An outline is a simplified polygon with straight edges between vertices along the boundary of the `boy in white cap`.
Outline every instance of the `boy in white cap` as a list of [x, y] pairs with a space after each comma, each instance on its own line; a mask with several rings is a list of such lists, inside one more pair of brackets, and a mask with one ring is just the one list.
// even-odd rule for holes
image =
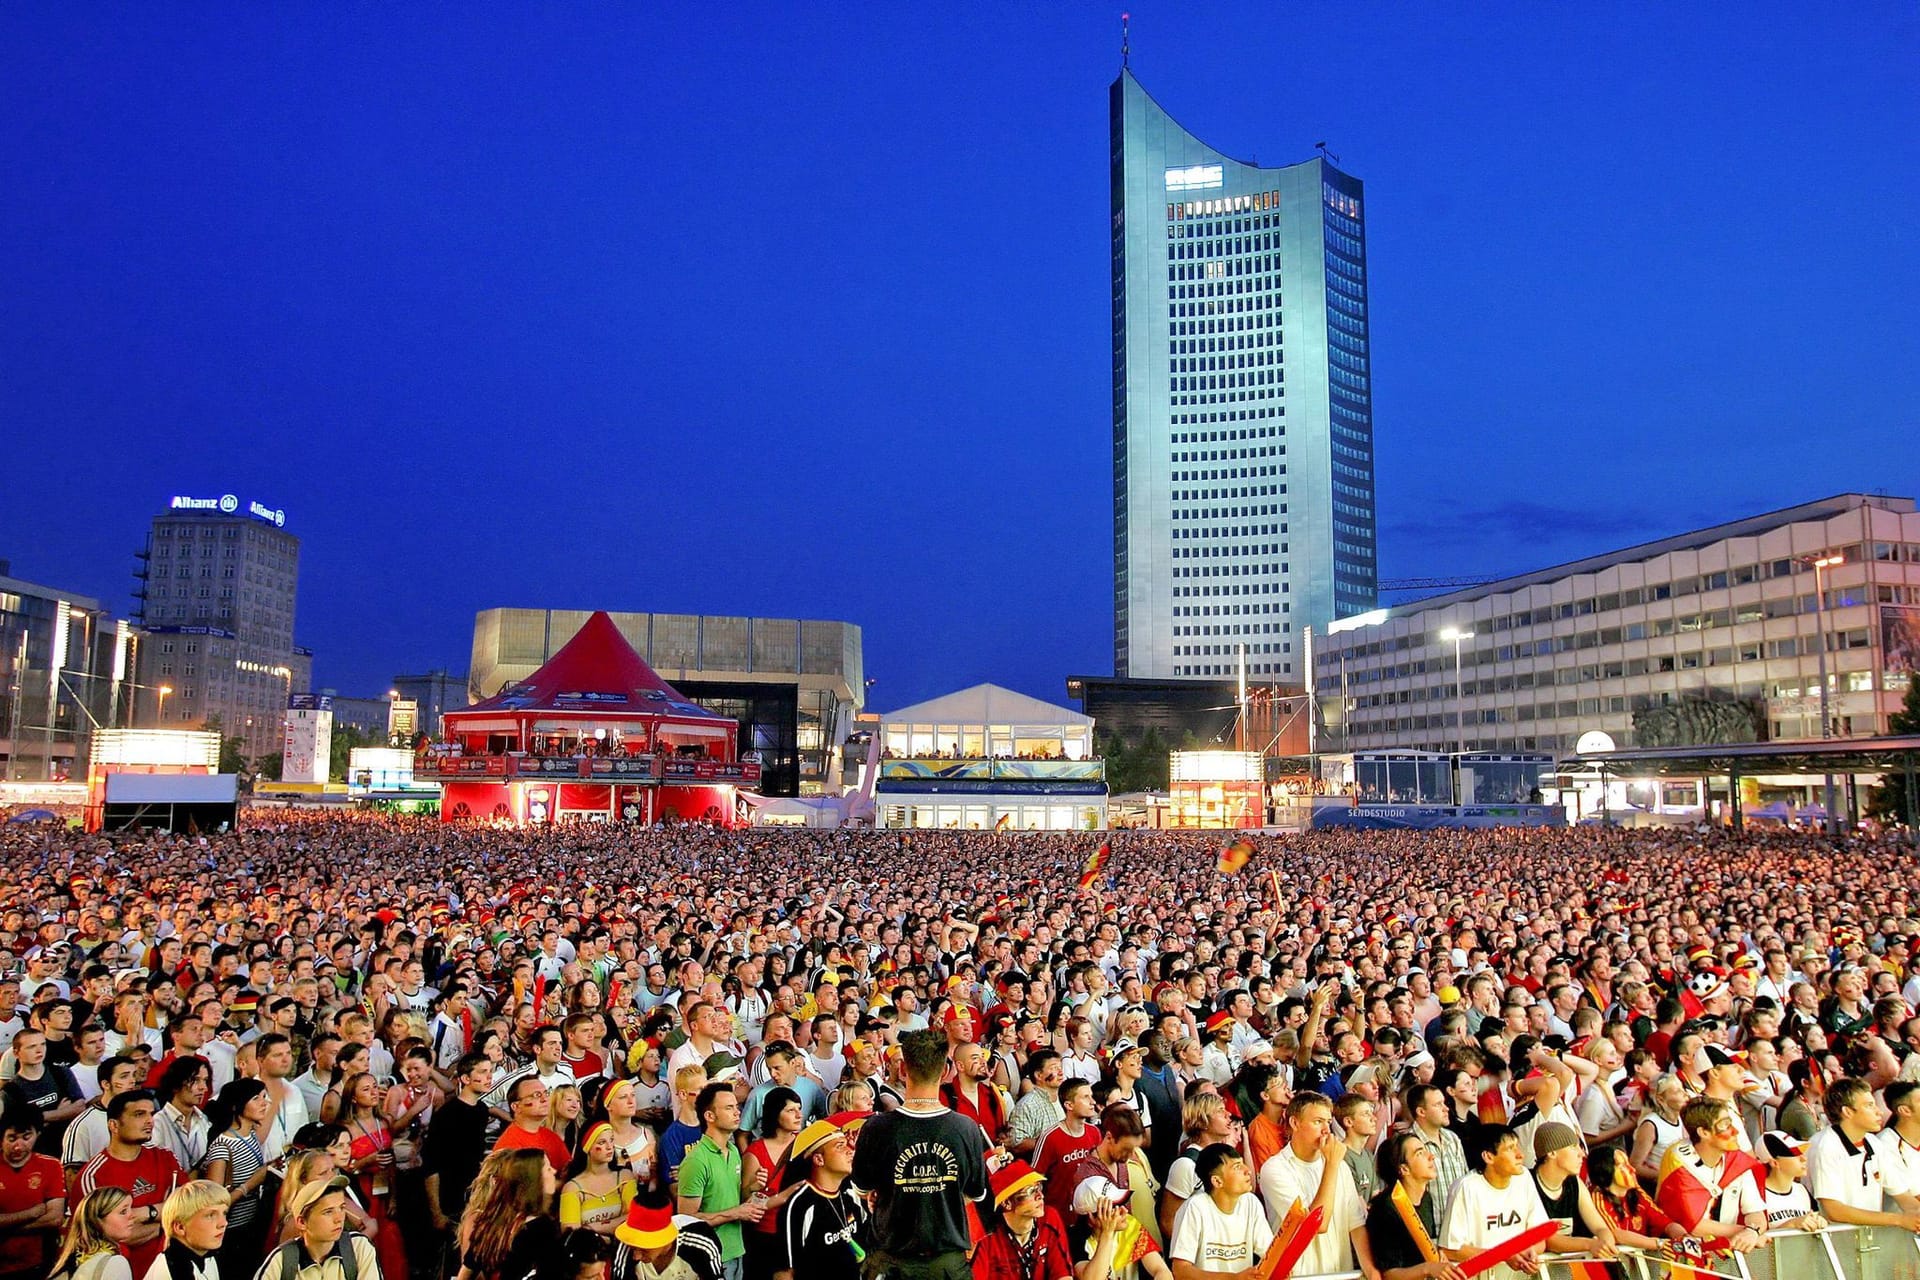
[[1774, 1130], [1761, 1135], [1760, 1152], [1768, 1163], [1763, 1195], [1769, 1229], [1817, 1231], [1824, 1229], [1827, 1221], [1815, 1210], [1810, 1190], [1804, 1180], [1807, 1170], [1806, 1143], [1784, 1131]]

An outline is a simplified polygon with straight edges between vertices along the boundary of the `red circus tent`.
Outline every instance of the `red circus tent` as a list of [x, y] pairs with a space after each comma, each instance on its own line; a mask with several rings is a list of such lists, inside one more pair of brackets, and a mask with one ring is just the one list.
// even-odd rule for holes
[[759, 765], [737, 760], [737, 722], [691, 702], [659, 676], [636, 651], [605, 612], [596, 612], [547, 662], [527, 678], [472, 706], [444, 713], [444, 740], [416, 762], [415, 774], [442, 780], [442, 819], [499, 819], [528, 824], [572, 819], [651, 822], [664, 817], [733, 823], [735, 790], [758, 786]]

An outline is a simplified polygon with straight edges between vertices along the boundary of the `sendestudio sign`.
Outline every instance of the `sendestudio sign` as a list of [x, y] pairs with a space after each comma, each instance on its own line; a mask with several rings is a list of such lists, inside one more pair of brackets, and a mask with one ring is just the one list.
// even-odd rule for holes
[[[240, 499], [234, 494], [223, 494], [216, 498], [204, 498], [182, 495], [171, 497], [169, 505], [169, 510], [189, 512], [215, 512], [231, 515], [240, 511]], [[285, 527], [285, 513], [283, 509], [270, 508], [257, 501], [248, 501], [246, 508], [247, 514], [278, 527]]]

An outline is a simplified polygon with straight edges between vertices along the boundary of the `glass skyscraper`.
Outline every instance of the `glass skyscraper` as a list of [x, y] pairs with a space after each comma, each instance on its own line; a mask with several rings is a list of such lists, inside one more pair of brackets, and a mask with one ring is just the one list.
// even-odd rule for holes
[[1114, 405], [1113, 409], [1115, 674], [1134, 677], [1216, 677], [1234, 674], [1244, 644], [1248, 675], [1265, 683], [1304, 683], [1302, 630], [1375, 608], [1377, 588], [1375, 486], [1362, 184], [1323, 158], [1273, 169], [1233, 160], [1183, 130], [1125, 69], [1110, 90]]

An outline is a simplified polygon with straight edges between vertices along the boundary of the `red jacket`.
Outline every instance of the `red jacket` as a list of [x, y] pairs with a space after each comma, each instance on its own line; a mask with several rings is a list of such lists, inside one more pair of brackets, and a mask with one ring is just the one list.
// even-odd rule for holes
[[989, 1145], [998, 1145], [1005, 1130], [1007, 1119], [1002, 1098], [997, 1088], [989, 1081], [980, 1081], [977, 1101], [969, 1101], [962, 1093], [956, 1081], [942, 1085], [942, 1100], [955, 1112], [975, 1121], [984, 1130]]

